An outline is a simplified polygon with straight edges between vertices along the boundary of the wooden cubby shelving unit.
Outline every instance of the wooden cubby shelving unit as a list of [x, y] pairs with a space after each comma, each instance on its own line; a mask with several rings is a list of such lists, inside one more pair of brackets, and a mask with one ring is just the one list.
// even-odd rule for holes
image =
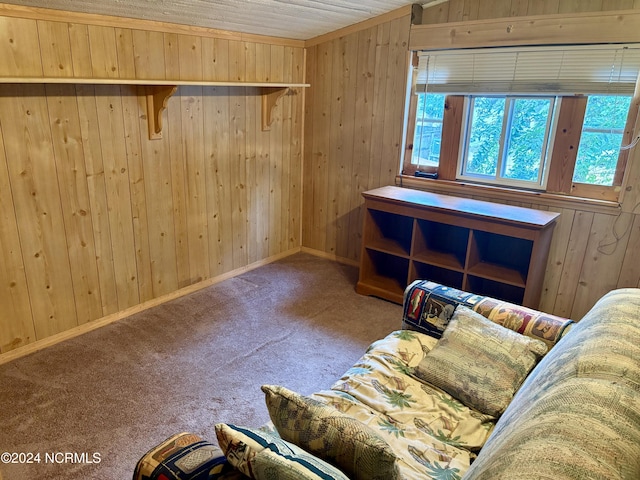
[[558, 213], [450, 196], [391, 186], [387, 186], [363, 193], [365, 200], [365, 214], [359, 280], [356, 287], [357, 293], [376, 296], [402, 304], [404, 288], [415, 279], [431, 280], [452, 287], [475, 293], [494, 297], [533, 308], [538, 308], [553, 230]]
[[16, 83], [41, 84], [82, 84], [105, 85], [136, 85], [146, 87], [145, 93], [147, 104], [147, 115], [150, 139], [162, 139], [162, 113], [167, 107], [169, 98], [177, 91], [177, 87], [183, 85], [256, 87], [261, 89], [262, 103], [262, 131], [268, 131], [272, 122], [272, 112], [280, 98], [291, 88], [300, 87], [305, 88], [311, 85], [304, 83], [217, 81], [190, 81], [137, 79], [103, 78], [55, 77], [0, 77], [0, 84]]

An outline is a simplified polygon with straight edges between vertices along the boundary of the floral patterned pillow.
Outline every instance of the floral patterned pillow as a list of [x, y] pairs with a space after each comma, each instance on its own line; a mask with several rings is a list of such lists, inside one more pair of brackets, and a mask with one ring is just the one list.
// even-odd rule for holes
[[437, 344], [421, 361], [414, 373], [420, 379], [447, 392], [469, 407], [497, 418], [502, 414], [528, 374], [547, 351], [546, 343], [519, 334], [490, 321], [481, 315], [463, 306], [458, 306], [449, 324]]
[[281, 386], [263, 385], [262, 389], [265, 393], [267, 406], [271, 419], [282, 438], [293, 443], [339, 468], [354, 480], [393, 480], [398, 478], [396, 456], [387, 443], [378, 433], [354, 418], [312, 398], [304, 397]]

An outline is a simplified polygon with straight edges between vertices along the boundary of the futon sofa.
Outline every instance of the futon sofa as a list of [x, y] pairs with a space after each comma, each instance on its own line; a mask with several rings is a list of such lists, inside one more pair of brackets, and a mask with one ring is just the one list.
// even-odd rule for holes
[[[134, 479], [176, 478], [343, 479], [560, 479], [640, 479], [640, 289], [622, 289], [609, 292], [578, 322], [425, 281], [417, 281], [405, 289], [402, 328], [377, 341], [331, 388], [305, 397], [282, 386], [262, 386], [272, 423], [261, 428], [216, 424], [217, 444], [180, 433], [149, 452], [138, 464]], [[175, 467], [180, 461], [190, 469]]]

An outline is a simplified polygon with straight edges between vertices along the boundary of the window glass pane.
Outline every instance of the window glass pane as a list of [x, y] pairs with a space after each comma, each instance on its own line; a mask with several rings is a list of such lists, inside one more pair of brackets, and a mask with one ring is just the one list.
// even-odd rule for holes
[[418, 99], [413, 147], [412, 160], [413, 164], [428, 166], [438, 166], [439, 162], [442, 133], [442, 123], [444, 110], [445, 94], [428, 94], [422, 93], [418, 95]]
[[465, 174], [488, 175], [495, 177], [497, 170], [505, 105], [505, 97], [472, 97], [472, 115], [467, 144]]
[[551, 113], [552, 101], [547, 98], [542, 99], [534, 98], [518, 98], [512, 100], [512, 107], [510, 119], [510, 126], [505, 144], [506, 148], [506, 159], [503, 169], [502, 177], [512, 179], [537, 182], [539, 177], [545, 151], [545, 142]]
[[631, 100], [631, 96], [616, 96], [594, 95], [588, 97], [584, 123], [577, 156], [573, 179], [574, 182], [598, 185], [612, 185], [622, 142], [624, 128]]

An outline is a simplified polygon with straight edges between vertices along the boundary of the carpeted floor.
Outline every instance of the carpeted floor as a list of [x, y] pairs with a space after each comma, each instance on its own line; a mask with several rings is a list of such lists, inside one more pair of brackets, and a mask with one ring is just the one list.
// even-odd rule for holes
[[[304, 394], [328, 387], [359, 358], [371, 342], [400, 327], [401, 307], [375, 298], [359, 296], [354, 291], [357, 269], [305, 254], [297, 254], [216, 285], [4, 365], [0, 366], [0, 451], [39, 455], [40, 464], [0, 464], [4, 480], [41, 479], [129, 479], [137, 459], [153, 446], [176, 432], [190, 431], [215, 440], [213, 425], [221, 421], [257, 427], [269, 420], [260, 384], [281, 384]], [[75, 460], [60, 454], [77, 453]]]

